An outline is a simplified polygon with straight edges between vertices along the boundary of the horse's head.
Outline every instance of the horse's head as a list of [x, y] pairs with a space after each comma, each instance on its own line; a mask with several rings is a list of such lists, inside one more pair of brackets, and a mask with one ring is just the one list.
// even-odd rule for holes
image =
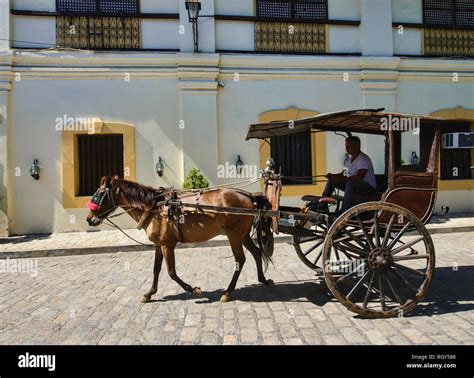
[[104, 176], [101, 180], [100, 186], [87, 204], [89, 211], [87, 218], [88, 225], [95, 227], [100, 225], [102, 221], [114, 212], [117, 208], [117, 197], [119, 190], [119, 186], [118, 176], [111, 177], [109, 176]]

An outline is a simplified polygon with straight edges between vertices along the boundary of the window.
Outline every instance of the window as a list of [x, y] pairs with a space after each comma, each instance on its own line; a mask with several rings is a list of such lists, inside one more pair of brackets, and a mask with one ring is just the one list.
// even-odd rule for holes
[[118, 175], [123, 178], [124, 169], [123, 150], [123, 134], [108, 134], [106, 135], [78, 135], [78, 159], [79, 183], [78, 196], [90, 196], [97, 190], [102, 176], [109, 176]]
[[256, 22], [255, 43], [255, 51], [266, 52], [289, 53], [308, 53], [313, 54], [324, 53], [326, 50], [326, 31], [325, 26], [322, 22], [328, 19], [327, 0], [286, 1], [278, 0], [257, 0], [257, 16], [261, 21]]
[[78, 14], [83, 15], [112, 15], [121, 16], [125, 14], [130, 15], [135, 15], [139, 13], [139, 5], [138, 0], [56, 0], [56, 12], [68, 15]]
[[271, 138], [271, 156], [274, 160], [277, 173], [281, 168], [281, 174], [284, 176], [298, 177], [298, 181], [283, 178], [282, 183], [285, 184], [295, 185], [302, 184], [312, 184], [312, 161], [311, 138], [311, 134], [309, 131], [305, 133], [293, 135], [275, 137]]
[[328, 9], [327, 0], [286, 1], [276, 0], [257, 0], [257, 17], [270, 18], [268, 19], [305, 20], [327, 20], [328, 16]]
[[[441, 179], [445, 180], [472, 179], [471, 160], [471, 149], [441, 149], [441, 153], [440, 158], [441, 162]], [[442, 130], [442, 134], [448, 133], [465, 132], [470, 132], [470, 122], [449, 122], [449, 125], [444, 126]]]
[[459, 27], [474, 27], [474, 0], [423, 0], [423, 12], [424, 24], [428, 26]]
[[56, 0], [56, 8], [59, 15], [56, 20], [56, 40], [57, 46], [84, 49], [137, 49], [141, 48], [140, 37], [140, 19], [136, 17], [139, 13], [139, 4], [137, 0]]

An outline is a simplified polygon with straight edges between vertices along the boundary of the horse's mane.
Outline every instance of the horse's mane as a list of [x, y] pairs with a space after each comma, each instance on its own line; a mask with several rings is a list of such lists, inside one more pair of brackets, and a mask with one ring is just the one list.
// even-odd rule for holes
[[161, 199], [166, 193], [169, 189], [162, 187], [154, 188], [150, 186], [143, 185], [138, 183], [125, 180], [119, 180], [119, 186], [123, 192], [130, 205], [143, 208], [149, 210], [153, 209], [157, 201]]

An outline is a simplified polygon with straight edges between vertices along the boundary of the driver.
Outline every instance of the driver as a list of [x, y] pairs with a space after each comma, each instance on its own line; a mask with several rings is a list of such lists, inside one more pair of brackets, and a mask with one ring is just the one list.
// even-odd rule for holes
[[[354, 195], [373, 196], [376, 194], [376, 182], [373, 165], [370, 157], [360, 150], [361, 143], [359, 138], [355, 136], [351, 136], [346, 139], [345, 144], [346, 151], [349, 156], [345, 159], [344, 164], [345, 167], [342, 173], [334, 174], [329, 173], [325, 176], [329, 179], [323, 193], [323, 197], [330, 197], [336, 188], [344, 191], [344, 197], [341, 209], [341, 213], [345, 211], [356, 204]], [[327, 204], [320, 204], [319, 209], [327, 210]]]

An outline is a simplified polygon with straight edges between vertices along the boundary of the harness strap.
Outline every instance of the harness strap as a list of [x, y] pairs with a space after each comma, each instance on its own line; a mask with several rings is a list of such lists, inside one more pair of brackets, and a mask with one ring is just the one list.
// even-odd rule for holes
[[145, 211], [144, 211], [138, 223], [137, 228], [139, 230], [141, 230], [147, 226], [149, 222], [151, 213], [147, 210]]

